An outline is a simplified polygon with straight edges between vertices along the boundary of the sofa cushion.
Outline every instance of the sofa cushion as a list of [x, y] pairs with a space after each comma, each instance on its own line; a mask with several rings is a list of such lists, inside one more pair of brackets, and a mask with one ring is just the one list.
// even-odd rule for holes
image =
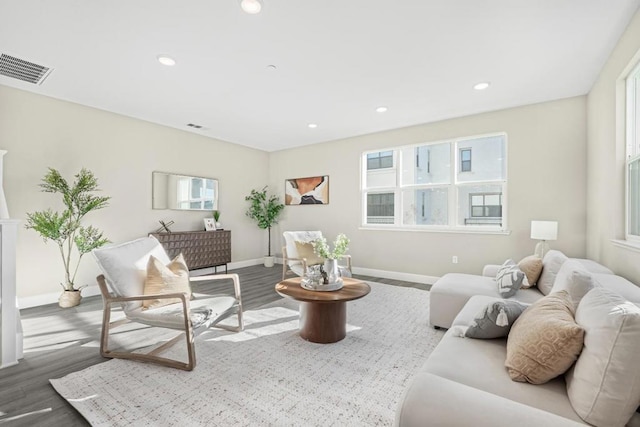
[[566, 376], [568, 396], [575, 410], [586, 422], [598, 426], [624, 426], [632, 416], [640, 403], [640, 308], [609, 289], [596, 287], [585, 295], [578, 307], [576, 314], [576, 320], [585, 330], [584, 348], [574, 367]]
[[515, 381], [524, 381], [534, 384], [542, 384], [566, 372], [576, 360], [582, 348], [584, 331], [575, 321], [573, 315], [573, 305], [569, 295], [565, 290], [549, 295], [531, 305], [516, 321], [509, 334], [507, 344], [507, 355], [505, 363], [510, 377]]
[[543, 268], [539, 279], [537, 283], [538, 288], [542, 294], [547, 295], [550, 293], [555, 281], [557, 273], [558, 273], [563, 263], [568, 259], [562, 252], [555, 250], [550, 250], [545, 255], [543, 259]]
[[[506, 340], [502, 338], [490, 340], [479, 340], [456, 337], [453, 330], [447, 332], [438, 345], [431, 354], [421, 371], [430, 373], [525, 405], [541, 409], [572, 420], [582, 422], [571, 406], [566, 391], [566, 386], [562, 377], [552, 380], [545, 384], [534, 386], [530, 384], [511, 381], [504, 366], [504, 362], [506, 355]], [[441, 425], [435, 423], [423, 425]]]
[[528, 288], [529, 287], [526, 275], [513, 260], [509, 259], [500, 268], [496, 276], [496, 280], [498, 287], [498, 291], [501, 297], [508, 298], [514, 295], [522, 287]]
[[603, 287], [612, 290], [627, 300], [640, 305], [640, 288], [628, 280], [623, 277], [611, 274], [593, 274], [594, 281]]
[[484, 339], [491, 339], [505, 337], [507, 336], [513, 324], [528, 306], [517, 301], [505, 300], [498, 300], [485, 305], [476, 315], [474, 319], [465, 332], [465, 336], [469, 338]]
[[573, 303], [574, 313], [580, 301], [593, 287], [598, 285], [592, 274], [585, 269], [583, 264], [577, 260], [569, 259], [563, 264], [558, 273], [553, 287], [551, 293], [562, 291], [567, 291]]
[[527, 278], [527, 285], [523, 284], [522, 288], [528, 288], [536, 285], [542, 271], [543, 264], [542, 263], [542, 259], [535, 255], [531, 255], [524, 258], [518, 262], [518, 267], [526, 274]]

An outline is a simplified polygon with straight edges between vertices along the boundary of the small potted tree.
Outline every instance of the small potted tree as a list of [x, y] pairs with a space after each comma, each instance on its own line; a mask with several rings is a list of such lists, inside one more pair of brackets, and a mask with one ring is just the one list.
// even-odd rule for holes
[[[27, 214], [26, 228], [35, 230], [42, 236], [46, 243], [49, 239], [58, 245], [65, 271], [65, 282], [61, 285], [64, 291], [59, 300], [60, 307], [72, 307], [78, 305], [81, 299], [80, 290], [86, 286], [77, 287], [74, 282], [82, 256], [94, 249], [102, 246], [108, 242], [101, 231], [92, 226], [86, 227], [80, 224], [84, 216], [90, 212], [107, 207], [110, 197], [98, 196], [91, 193], [99, 190], [97, 180], [91, 172], [83, 168], [75, 177], [75, 181], [70, 185], [57, 170], [50, 168], [40, 185], [43, 192], [61, 194], [65, 209], [59, 212], [48, 209]], [[75, 246], [75, 261], [72, 255]]]
[[268, 230], [268, 253], [264, 258], [264, 263], [265, 267], [273, 267], [274, 263], [274, 258], [271, 254], [271, 227], [276, 224], [279, 216], [284, 207], [277, 196], [273, 195], [267, 195], [267, 185], [260, 191], [253, 189], [250, 194], [244, 198], [250, 202], [250, 206], [246, 213], [248, 217], [256, 221], [259, 228]]

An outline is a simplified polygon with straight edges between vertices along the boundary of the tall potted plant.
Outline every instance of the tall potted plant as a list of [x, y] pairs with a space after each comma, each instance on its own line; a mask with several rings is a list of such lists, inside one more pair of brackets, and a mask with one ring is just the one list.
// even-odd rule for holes
[[[81, 259], [87, 253], [109, 242], [98, 229], [92, 226], [85, 227], [81, 223], [82, 219], [90, 212], [107, 207], [110, 197], [98, 196], [91, 193], [99, 190], [97, 179], [91, 172], [83, 168], [75, 177], [75, 181], [70, 185], [56, 169], [49, 168], [40, 185], [43, 192], [60, 194], [64, 205], [65, 209], [59, 212], [48, 209], [27, 214], [26, 228], [35, 230], [42, 236], [45, 242], [51, 240], [58, 245], [65, 272], [65, 281], [61, 285], [64, 291], [59, 300], [60, 307], [70, 307], [78, 305], [81, 299], [80, 291], [87, 285], [78, 287], [74, 283]], [[74, 246], [76, 255], [72, 257]]]
[[249, 201], [250, 205], [246, 213], [248, 217], [256, 221], [259, 228], [268, 230], [268, 253], [264, 258], [264, 263], [265, 267], [273, 267], [274, 263], [274, 258], [271, 254], [271, 229], [272, 225], [276, 224], [279, 216], [284, 207], [277, 196], [273, 195], [267, 195], [267, 185], [260, 191], [252, 189], [250, 195], [246, 196], [245, 200]]

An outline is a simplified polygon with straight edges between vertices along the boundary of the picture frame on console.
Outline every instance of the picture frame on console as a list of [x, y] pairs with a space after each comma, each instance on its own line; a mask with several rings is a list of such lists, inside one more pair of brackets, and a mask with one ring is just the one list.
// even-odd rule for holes
[[205, 230], [208, 231], [215, 231], [217, 230], [215, 220], [214, 218], [204, 218], [204, 222]]

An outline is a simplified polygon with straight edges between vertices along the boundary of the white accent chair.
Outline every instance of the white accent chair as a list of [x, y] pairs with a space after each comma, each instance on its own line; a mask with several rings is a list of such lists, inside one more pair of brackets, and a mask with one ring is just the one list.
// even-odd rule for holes
[[[288, 274], [291, 275], [303, 276], [307, 272], [308, 264], [307, 259], [299, 256], [296, 246], [296, 241], [299, 242], [309, 243], [323, 236], [321, 231], [288, 231], [283, 233], [285, 244], [282, 249], [283, 257], [283, 271], [282, 280], [284, 280]], [[344, 276], [346, 269], [350, 275], [352, 273], [351, 256], [349, 255], [342, 256], [346, 261], [347, 266], [341, 266], [341, 272]]]
[[[104, 306], [100, 351], [102, 357], [128, 359], [153, 363], [174, 368], [190, 371], [194, 369], [196, 363], [194, 339], [198, 334], [215, 325], [222, 328], [234, 331], [241, 331], [243, 327], [241, 292], [238, 274], [211, 275], [190, 277], [190, 282], [210, 280], [229, 280], [234, 286], [234, 296], [226, 295], [210, 295], [194, 293], [191, 301], [186, 293], [179, 293], [148, 295], [143, 295], [148, 260], [152, 255], [166, 265], [171, 261], [160, 243], [155, 237], [150, 236], [121, 244], [95, 249], [93, 253], [103, 273], [97, 279], [102, 295]], [[147, 353], [113, 351], [108, 348], [110, 329], [130, 321], [156, 327], [167, 328], [182, 331], [179, 335]], [[157, 356], [163, 351], [176, 343], [184, 336], [187, 348], [188, 362]], [[149, 299], [168, 299], [179, 298], [181, 302], [153, 308], [143, 309], [143, 301]], [[110, 322], [112, 304], [121, 304], [126, 318], [115, 322]], [[238, 315], [238, 327], [216, 325], [222, 320], [234, 314]]]

